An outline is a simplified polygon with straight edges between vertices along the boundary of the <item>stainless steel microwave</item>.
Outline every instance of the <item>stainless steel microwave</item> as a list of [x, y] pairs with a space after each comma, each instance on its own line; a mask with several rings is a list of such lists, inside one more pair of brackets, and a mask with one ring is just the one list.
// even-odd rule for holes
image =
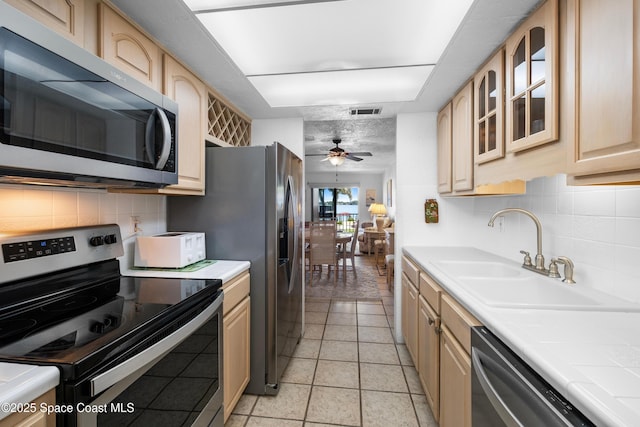
[[100, 187], [160, 187], [177, 183], [177, 123], [178, 107], [175, 102], [125, 74], [96, 56], [58, 35], [10, 6], [0, 2], [0, 182], [48, 184]]

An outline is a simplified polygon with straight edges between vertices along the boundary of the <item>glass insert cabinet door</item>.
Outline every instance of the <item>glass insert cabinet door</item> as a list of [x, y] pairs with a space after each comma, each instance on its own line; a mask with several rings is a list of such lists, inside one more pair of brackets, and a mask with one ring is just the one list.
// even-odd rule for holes
[[475, 94], [474, 105], [474, 162], [478, 164], [504, 157], [504, 50], [500, 49], [476, 74], [474, 81]]
[[508, 39], [505, 46], [507, 61], [506, 70], [506, 132], [507, 150], [512, 153], [557, 140], [558, 136], [558, 7], [557, 0], [548, 0], [521, 25]]

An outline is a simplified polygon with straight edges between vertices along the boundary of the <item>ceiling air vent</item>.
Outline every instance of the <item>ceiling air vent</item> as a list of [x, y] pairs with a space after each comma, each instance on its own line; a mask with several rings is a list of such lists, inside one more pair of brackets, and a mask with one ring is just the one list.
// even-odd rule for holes
[[351, 108], [350, 111], [350, 115], [354, 116], [367, 115], [379, 115], [381, 112], [382, 108], [380, 107], [360, 107], [356, 108]]

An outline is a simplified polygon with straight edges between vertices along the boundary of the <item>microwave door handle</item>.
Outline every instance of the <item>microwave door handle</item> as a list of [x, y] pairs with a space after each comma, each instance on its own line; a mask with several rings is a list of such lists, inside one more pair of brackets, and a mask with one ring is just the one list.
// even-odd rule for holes
[[510, 427], [522, 427], [523, 425], [514, 415], [499, 395], [491, 383], [484, 369], [482, 361], [480, 359], [480, 351], [476, 348], [472, 348], [472, 365], [476, 372], [476, 376], [486, 396], [494, 409], [505, 424]]
[[156, 169], [162, 170], [167, 162], [170, 154], [171, 146], [171, 130], [168, 119], [164, 111], [160, 108], [156, 108], [156, 113], [160, 119], [162, 128], [163, 140], [161, 153], [158, 160], [156, 164]]
[[[146, 124], [145, 132], [146, 150], [147, 155], [151, 162], [154, 163], [154, 168], [161, 171], [164, 167], [169, 157], [171, 146], [171, 131], [168, 119], [164, 111], [159, 108], [156, 108], [150, 116]], [[155, 142], [153, 139], [154, 136], [153, 129], [157, 120], [159, 120], [162, 127], [162, 148], [157, 161], [155, 161]]]

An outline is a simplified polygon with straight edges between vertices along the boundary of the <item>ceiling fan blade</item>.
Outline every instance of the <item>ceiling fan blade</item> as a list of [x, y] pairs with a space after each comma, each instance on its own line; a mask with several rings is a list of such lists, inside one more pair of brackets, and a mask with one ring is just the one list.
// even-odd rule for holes
[[372, 156], [372, 153], [368, 152], [351, 152], [348, 154], [359, 156]]
[[327, 156], [327, 154], [325, 153], [315, 153], [313, 154], [305, 154], [305, 156], [310, 156], [308, 157], [315, 156]]
[[325, 161], [329, 160], [331, 156], [326, 156], [325, 158], [320, 161]]
[[355, 161], [361, 161], [364, 159], [357, 157], [356, 157], [351, 154], [347, 154], [345, 157], [348, 159]]

